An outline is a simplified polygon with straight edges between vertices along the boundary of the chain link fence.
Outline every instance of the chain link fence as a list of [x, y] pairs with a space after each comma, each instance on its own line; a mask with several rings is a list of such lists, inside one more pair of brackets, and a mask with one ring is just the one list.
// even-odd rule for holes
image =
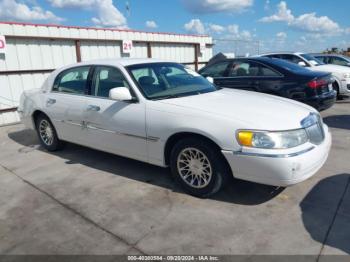
[[248, 56], [260, 54], [260, 48], [261, 50], [260, 41], [256, 40], [246, 40], [224, 39], [214, 39], [214, 43], [213, 52], [214, 55], [221, 52], [224, 53], [228, 53], [233, 54], [237, 57]]

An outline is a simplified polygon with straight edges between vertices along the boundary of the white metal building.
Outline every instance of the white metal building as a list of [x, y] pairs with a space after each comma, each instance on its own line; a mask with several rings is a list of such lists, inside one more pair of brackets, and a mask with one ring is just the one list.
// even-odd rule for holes
[[[5, 22], [0, 22], [0, 34], [6, 37], [6, 53], [0, 53], [0, 125], [17, 122], [19, 119], [16, 111], [21, 93], [25, 90], [40, 87], [44, 80], [51, 71], [64, 65], [76, 62], [100, 58], [115, 57], [136, 57], [145, 58], [150, 57], [171, 60], [185, 64], [197, 70], [207, 62], [212, 56], [212, 37], [204, 36], [186, 35], [167, 33], [155, 33], [127, 30], [122, 30], [99, 28], [93, 28], [53, 25], [21, 23]], [[123, 48], [123, 41], [132, 41], [133, 46], [130, 53]]]

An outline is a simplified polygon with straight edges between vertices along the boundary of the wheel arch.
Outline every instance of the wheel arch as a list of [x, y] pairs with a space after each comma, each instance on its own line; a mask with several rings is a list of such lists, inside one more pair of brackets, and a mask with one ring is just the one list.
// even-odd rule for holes
[[174, 147], [177, 142], [181, 140], [186, 138], [193, 137], [204, 140], [211, 144], [212, 145], [221, 152], [221, 147], [212, 139], [205, 135], [199, 133], [193, 132], [189, 132], [186, 131], [182, 132], [178, 132], [171, 135], [166, 141], [164, 148], [164, 159], [165, 165], [169, 165], [170, 161], [170, 157], [172, 148]]
[[39, 115], [43, 115], [47, 117], [50, 121], [52, 124], [52, 122], [48, 115], [44, 112], [41, 110], [38, 109], [34, 110], [32, 114], [32, 118], [33, 126], [36, 127], [36, 121]]

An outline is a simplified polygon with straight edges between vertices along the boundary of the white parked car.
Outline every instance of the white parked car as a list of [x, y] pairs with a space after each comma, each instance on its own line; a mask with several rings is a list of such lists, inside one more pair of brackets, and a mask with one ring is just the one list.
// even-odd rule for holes
[[40, 89], [24, 92], [21, 98], [19, 109], [23, 123], [29, 128], [36, 129], [42, 145], [49, 151], [60, 148], [64, 140], [163, 167], [169, 166], [175, 178], [187, 192], [197, 196], [207, 196], [219, 190], [229, 176], [260, 183], [278, 186], [288, 186], [302, 181], [310, 177], [319, 170], [327, 159], [331, 143], [331, 136], [327, 127], [316, 110], [302, 103], [274, 96], [253, 92], [218, 88], [195, 72], [179, 64], [147, 59], [115, 59], [79, 63], [56, 70], [48, 78]]
[[333, 78], [334, 77], [335, 81], [333, 86], [335, 91], [337, 91], [338, 95], [350, 95], [350, 68], [345, 66], [336, 65], [330, 64], [325, 64], [321, 61], [313, 56], [309, 54], [296, 52], [294, 53], [284, 53], [272, 53], [259, 55], [262, 56], [283, 59], [294, 63], [307, 68], [314, 71], [319, 71], [332, 73]]

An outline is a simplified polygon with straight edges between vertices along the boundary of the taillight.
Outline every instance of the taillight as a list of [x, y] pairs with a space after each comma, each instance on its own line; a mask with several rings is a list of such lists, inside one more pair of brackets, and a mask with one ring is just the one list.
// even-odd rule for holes
[[307, 83], [308, 87], [313, 88], [311, 89], [316, 89], [323, 86], [327, 85], [329, 83], [325, 80], [321, 79], [322, 80], [313, 80]]

